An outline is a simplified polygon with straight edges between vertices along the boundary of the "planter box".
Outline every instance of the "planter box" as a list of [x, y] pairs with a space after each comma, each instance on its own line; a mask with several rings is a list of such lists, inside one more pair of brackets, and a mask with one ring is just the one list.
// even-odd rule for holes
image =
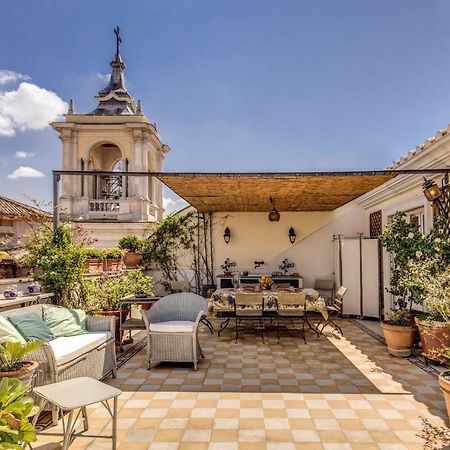
[[108, 259], [103, 260], [103, 270], [106, 271], [119, 271], [121, 268], [122, 264], [122, 260], [120, 259], [112, 259], [106, 258]]
[[86, 262], [86, 268], [89, 273], [101, 273], [103, 270], [103, 260], [101, 259], [88, 259]]

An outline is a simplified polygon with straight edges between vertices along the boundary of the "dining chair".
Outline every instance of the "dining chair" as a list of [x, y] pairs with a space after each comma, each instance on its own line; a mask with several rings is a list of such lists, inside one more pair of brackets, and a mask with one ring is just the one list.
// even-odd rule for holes
[[336, 295], [331, 305], [327, 305], [328, 318], [325, 320], [321, 320], [317, 325], [317, 330], [319, 330], [319, 326], [322, 325], [322, 327], [319, 333], [321, 335], [327, 325], [331, 325], [335, 329], [339, 331], [342, 336], [343, 334], [342, 330], [340, 327], [335, 321], [337, 318], [342, 317], [343, 305], [343, 300], [345, 295], [347, 291], [347, 288], [343, 286], [340, 286], [336, 293]]
[[[292, 333], [300, 333], [306, 345], [305, 328], [306, 319], [305, 316], [306, 294], [303, 290], [302, 292], [294, 293], [280, 292], [277, 296], [277, 332], [278, 344], [280, 341], [280, 337], [283, 332], [291, 334]], [[292, 328], [288, 328], [286, 325], [287, 322], [291, 322]], [[295, 324], [301, 324], [301, 329], [295, 328]], [[284, 321], [283, 325], [279, 324]]]
[[[264, 304], [263, 293], [250, 293], [236, 292], [235, 297], [235, 343], [237, 343], [238, 337], [246, 333], [254, 333], [260, 335], [264, 344], [264, 324], [263, 320]], [[245, 323], [252, 323], [253, 327], [246, 327]]]

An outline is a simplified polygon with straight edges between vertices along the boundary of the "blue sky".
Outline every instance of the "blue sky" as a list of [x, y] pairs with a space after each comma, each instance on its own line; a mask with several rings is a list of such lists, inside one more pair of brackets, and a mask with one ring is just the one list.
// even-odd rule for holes
[[145, 113], [151, 121], [156, 121], [162, 138], [172, 149], [165, 162], [165, 171], [286, 171], [383, 168], [450, 123], [450, 57], [447, 50], [450, 42], [450, 3], [446, 0], [379, 0], [375, 1], [345, 0], [249, 0], [79, 1], [73, 2], [0, 0], [1, 11], [0, 110], [0, 176], [3, 181], [0, 194], [23, 200], [23, 194], [44, 200], [51, 199], [51, 170], [60, 166], [61, 147], [55, 132], [45, 125], [52, 115], [59, 114], [71, 97], [75, 99], [76, 112], [89, 112], [96, 106], [94, 95], [106, 84], [101, 75], [107, 74], [114, 51], [113, 26], [120, 25], [124, 39], [122, 55], [127, 65], [126, 76], [129, 90], [136, 99], [141, 99]]

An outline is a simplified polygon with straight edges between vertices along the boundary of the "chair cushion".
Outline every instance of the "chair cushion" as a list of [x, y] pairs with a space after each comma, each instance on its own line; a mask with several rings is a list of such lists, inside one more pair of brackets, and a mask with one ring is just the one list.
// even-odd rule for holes
[[150, 331], [158, 332], [175, 333], [189, 333], [193, 332], [194, 326], [195, 323], [190, 321], [165, 321], [167, 322], [150, 323]]
[[54, 339], [54, 335], [49, 328], [45, 323], [41, 317], [36, 313], [23, 313], [25, 314], [20, 314], [9, 316], [8, 319], [20, 333], [26, 341], [34, 340], [38, 340], [48, 342]]
[[59, 337], [48, 343], [53, 351], [58, 366], [65, 364], [87, 353], [107, 341], [111, 336], [111, 332], [90, 332], [90, 333], [74, 336]]
[[3, 316], [0, 316], [0, 342], [3, 342], [7, 340], [16, 342], [25, 343], [25, 340], [19, 332], [7, 318]]
[[86, 328], [86, 313], [80, 309], [69, 309], [57, 306], [43, 304], [43, 317], [44, 321], [53, 333], [55, 337], [70, 336], [74, 336], [87, 333]]

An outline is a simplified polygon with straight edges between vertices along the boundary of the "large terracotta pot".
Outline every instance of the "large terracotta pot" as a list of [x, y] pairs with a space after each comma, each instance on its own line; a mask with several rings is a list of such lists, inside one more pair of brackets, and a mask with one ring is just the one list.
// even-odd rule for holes
[[123, 335], [123, 330], [121, 333], [120, 326], [120, 317], [121, 315], [122, 321], [122, 323], [124, 323], [128, 316], [130, 312], [130, 309], [123, 309], [121, 314], [120, 314], [120, 310], [104, 311], [100, 311], [96, 312], [96, 315], [108, 316], [112, 316], [115, 317], [115, 339], [116, 345], [120, 345]]
[[0, 372], [0, 378], [16, 378], [21, 380], [24, 385], [30, 385], [32, 381], [33, 376], [39, 365], [39, 363], [35, 361], [26, 361], [24, 366], [20, 369], [15, 371], [4, 372]]
[[87, 259], [85, 264], [86, 264], [87, 271], [90, 273], [99, 273], [103, 271], [103, 260], [101, 259]]
[[121, 265], [121, 260], [119, 259], [114, 259], [108, 258], [103, 261], [103, 270], [106, 271], [117, 271], [120, 269]]
[[450, 347], [450, 326], [445, 322], [429, 322], [425, 320], [421, 320], [416, 317], [415, 321], [418, 327], [424, 356], [431, 360], [443, 363], [448, 361], [444, 356], [439, 356], [440, 350], [444, 351], [446, 348]]
[[135, 268], [139, 267], [142, 263], [143, 258], [141, 254], [134, 252], [126, 252], [123, 257], [123, 261], [124, 263], [127, 268]]
[[440, 374], [439, 377], [439, 384], [442, 391], [443, 392], [447, 410], [447, 413], [450, 420], [450, 372], [446, 370], [446, 372]]
[[385, 338], [389, 354], [398, 357], [406, 357], [411, 355], [415, 334], [418, 328], [414, 325], [408, 326], [403, 326], [386, 323], [381, 323]]

